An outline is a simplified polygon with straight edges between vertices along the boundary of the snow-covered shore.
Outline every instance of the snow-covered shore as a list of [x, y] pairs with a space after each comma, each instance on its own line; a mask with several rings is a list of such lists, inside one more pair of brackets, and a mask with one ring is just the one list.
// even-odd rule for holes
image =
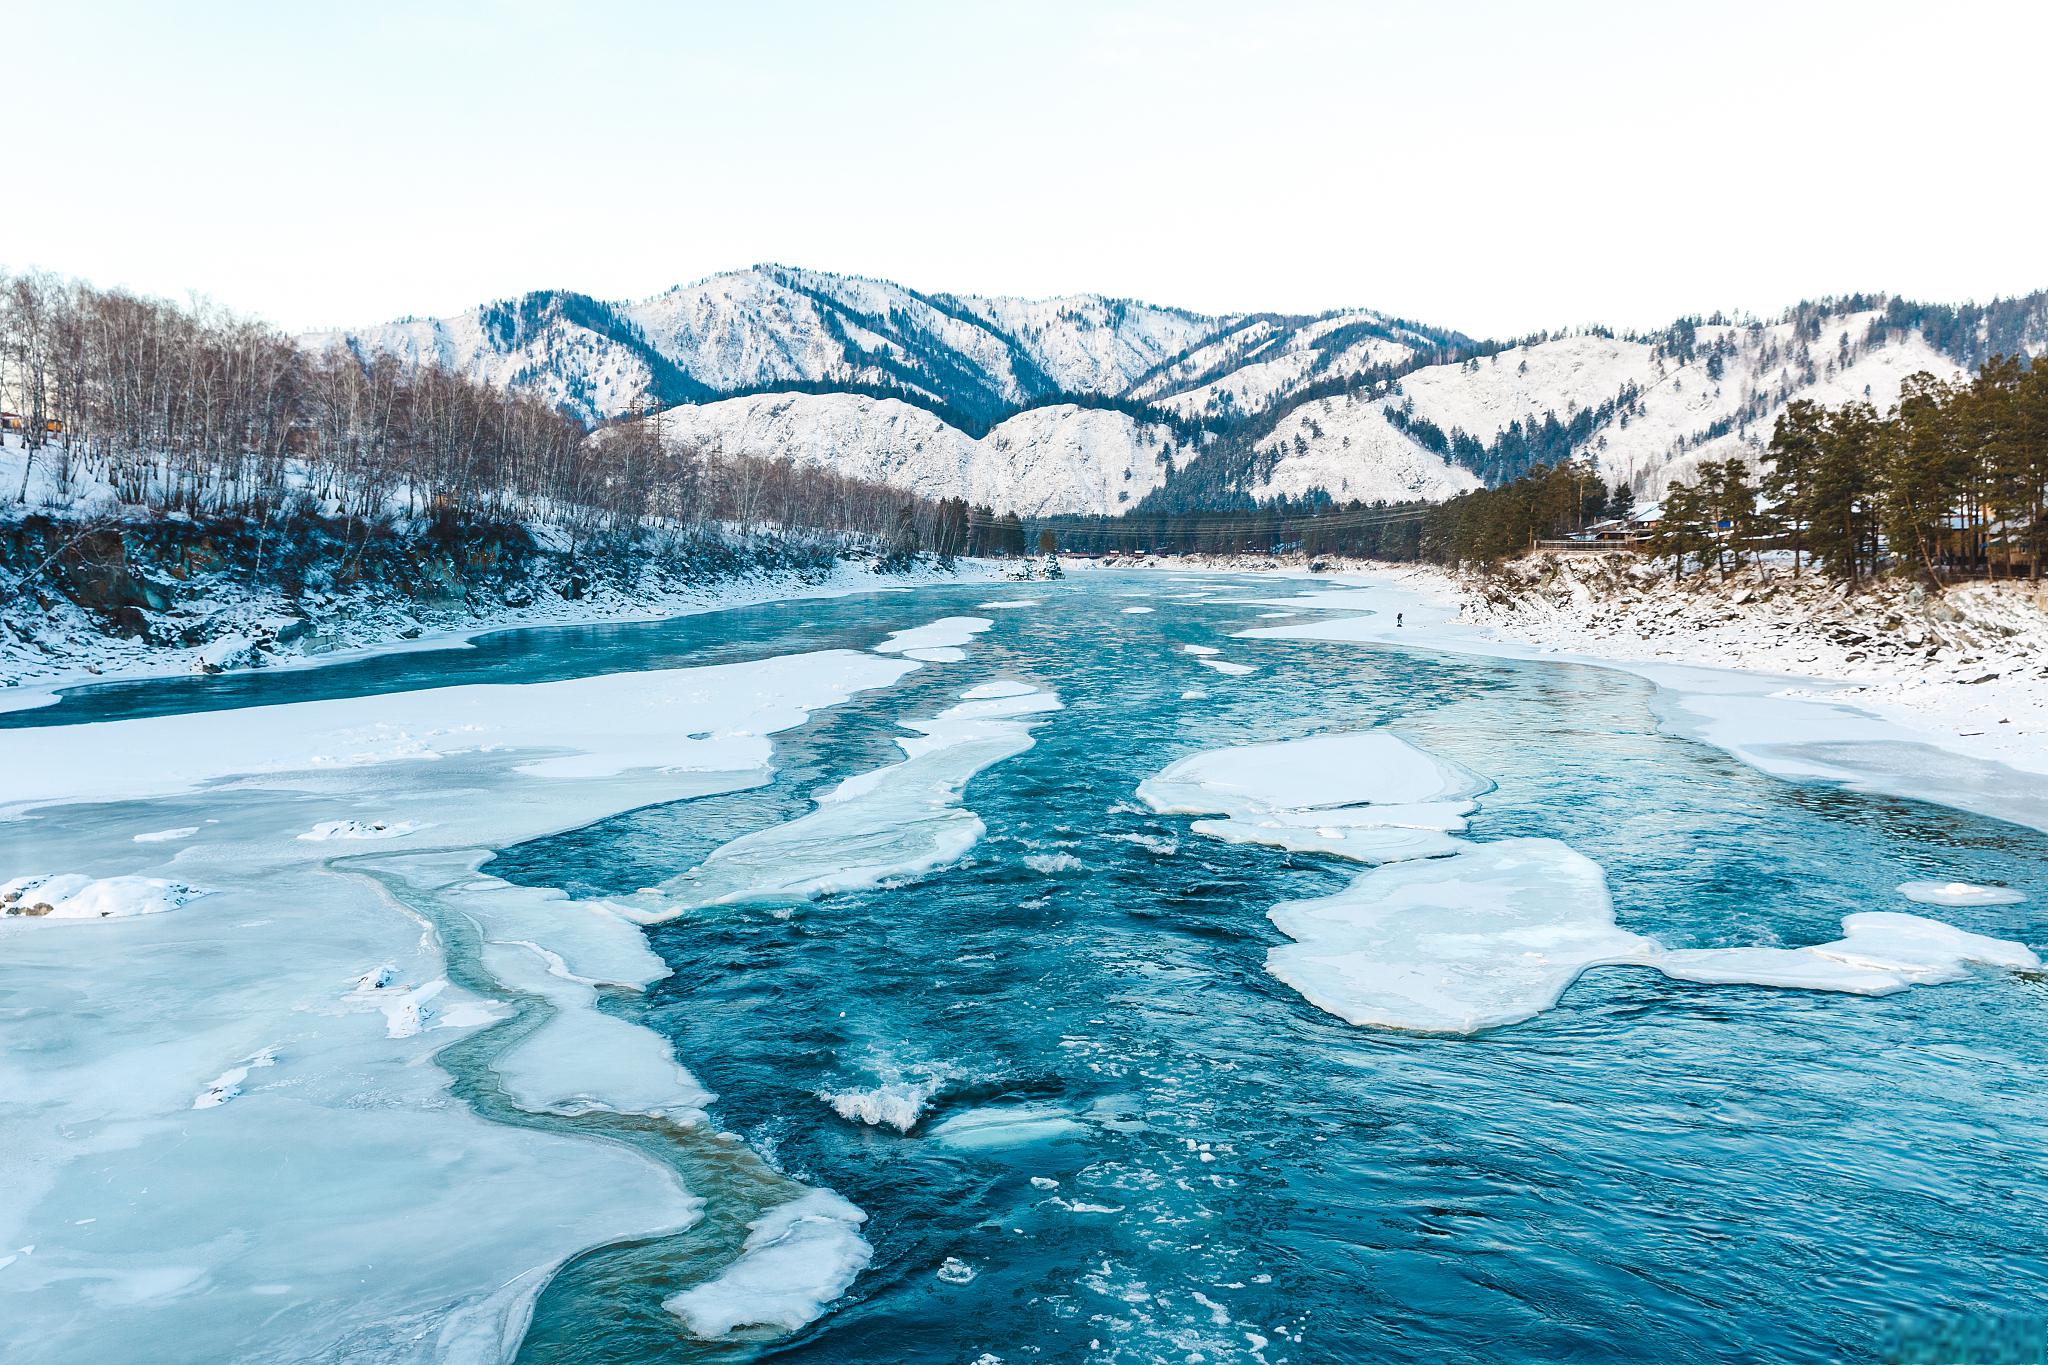
[[1463, 577], [1433, 567], [1330, 560], [1319, 569], [1249, 556], [1127, 563], [1170, 570], [1262, 570], [1295, 592], [1306, 582], [1325, 591], [1275, 604], [1314, 610], [1301, 621], [1242, 633], [1247, 637], [1387, 644], [1505, 658], [1542, 659], [1621, 669], [1656, 684], [1663, 723], [1781, 776], [1825, 778], [1893, 795], [1932, 800], [2048, 829], [2048, 610], [2024, 584], [1974, 584], [1934, 598], [1901, 584], [1849, 596], [1810, 576], [1797, 581], [1775, 566], [1766, 578], [1672, 586], [1669, 575], [1636, 558], [1537, 559], [1492, 578]]
[[264, 623], [295, 618], [261, 592], [236, 593], [226, 608], [247, 625], [203, 646], [158, 645], [71, 628], [52, 618], [52, 638], [10, 646], [0, 641], [0, 712], [52, 705], [65, 690], [86, 685], [215, 671], [320, 667], [385, 654], [467, 647], [480, 637], [504, 630], [655, 621], [770, 602], [838, 597], [926, 585], [997, 580], [1009, 565], [963, 558], [947, 569], [932, 561], [902, 572], [880, 572], [868, 561], [841, 560], [823, 577], [767, 570], [713, 580], [665, 579], [638, 582], [631, 590], [602, 582], [578, 599], [543, 593], [515, 603], [496, 601], [437, 613], [383, 603], [341, 601], [320, 613], [315, 628], [291, 640], [264, 634]]

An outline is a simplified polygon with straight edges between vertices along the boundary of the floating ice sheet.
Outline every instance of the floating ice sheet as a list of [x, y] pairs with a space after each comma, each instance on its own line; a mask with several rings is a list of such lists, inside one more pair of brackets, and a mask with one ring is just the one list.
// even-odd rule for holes
[[1270, 917], [1295, 943], [1271, 950], [1267, 968], [1319, 1007], [1353, 1024], [1463, 1035], [1525, 1020], [1551, 1007], [1582, 971], [1607, 964], [1652, 968], [1675, 980], [1711, 984], [1742, 984], [1873, 995], [1961, 979], [1973, 964], [2034, 969], [2040, 959], [2023, 945], [1969, 933], [1913, 914], [1869, 913], [1845, 917], [1842, 939], [1799, 948], [1747, 947], [1676, 949], [1616, 926], [1601, 869], [1562, 843], [1546, 839], [1517, 839], [1470, 845], [1455, 857], [1375, 869], [1333, 896], [1276, 906]]
[[1061, 706], [1056, 696], [1011, 682], [977, 687], [935, 718], [907, 723], [919, 736], [898, 740], [907, 755], [904, 761], [847, 779], [818, 799], [815, 809], [798, 819], [744, 836], [714, 850], [702, 863], [654, 891], [621, 903], [625, 912], [650, 923], [706, 905], [752, 901], [799, 901], [833, 893], [870, 888], [892, 878], [917, 875], [959, 860], [984, 832], [980, 819], [959, 804], [964, 786], [978, 771], [1031, 747], [1031, 720]]
[[1160, 813], [1225, 815], [1228, 819], [1197, 821], [1194, 831], [1233, 842], [1260, 843], [1295, 851], [1326, 853], [1372, 863], [1447, 855], [1463, 846], [1449, 835], [1463, 830], [1475, 796], [1492, 784], [1460, 766], [1427, 753], [1390, 732], [1374, 730], [1212, 750], [1182, 759], [1139, 786], [1138, 796]]
[[1919, 903], [1956, 907], [1983, 906], [2022, 903], [2026, 898], [2022, 892], [2005, 887], [1985, 886], [1959, 882], [1908, 881], [1899, 885], [1897, 889], [1905, 897]]
[[829, 1190], [818, 1190], [771, 1210], [751, 1225], [741, 1256], [717, 1278], [667, 1299], [663, 1306], [682, 1320], [696, 1337], [718, 1338], [744, 1327], [770, 1327], [793, 1332], [819, 1317], [830, 1302], [844, 1294], [872, 1258], [872, 1249], [858, 1231], [867, 1215]]
[[923, 626], [893, 632], [881, 643], [873, 647], [875, 653], [895, 654], [930, 662], [956, 662], [966, 657], [960, 647], [971, 642], [974, 636], [990, 629], [993, 624], [988, 618], [967, 617], [945, 617]]
[[[1646, 966], [1682, 982], [1775, 986], [1874, 995], [1966, 976], [1971, 964], [2028, 968], [2039, 963], [2030, 949], [1911, 915], [1867, 913], [1848, 917], [1839, 941], [1796, 948], [1749, 946], [1675, 950], [1617, 925], [1601, 868], [1564, 844], [1544, 838], [1475, 843], [1453, 838], [1490, 782], [1381, 730], [1213, 750], [1180, 760], [1138, 787], [1141, 799], [1161, 813], [1224, 815], [1192, 823], [1195, 834], [1381, 864], [1332, 896], [1278, 905], [1269, 917], [1294, 943], [1270, 950], [1267, 968], [1321, 1009], [1354, 1024], [1459, 1035], [1519, 1022], [1550, 1008], [1583, 971], [1603, 965]], [[1998, 890], [1961, 886], [1958, 895]]]

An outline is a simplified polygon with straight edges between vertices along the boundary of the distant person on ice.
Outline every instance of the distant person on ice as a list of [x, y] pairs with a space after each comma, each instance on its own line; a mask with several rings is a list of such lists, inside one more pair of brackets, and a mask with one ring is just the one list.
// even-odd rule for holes
[[1399, 629], [1402, 625], [1403, 621], [1403, 613], [1397, 612], [1396, 624]]

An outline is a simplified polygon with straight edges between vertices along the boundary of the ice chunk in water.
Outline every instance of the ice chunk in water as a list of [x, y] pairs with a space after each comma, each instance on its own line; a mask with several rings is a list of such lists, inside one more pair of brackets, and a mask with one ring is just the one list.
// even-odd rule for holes
[[1617, 928], [1600, 867], [1560, 842], [1547, 839], [1517, 839], [1474, 845], [1453, 859], [1391, 866], [1364, 873], [1335, 896], [1277, 905], [1269, 918], [1296, 943], [1269, 951], [1267, 969], [1326, 1011], [1352, 1023], [1433, 1032], [1466, 1033], [1525, 1020], [1551, 1006], [1587, 966], [1639, 960], [1659, 949], [1655, 941]]
[[1464, 846], [1449, 834], [1463, 829], [1475, 796], [1492, 784], [1454, 763], [1437, 758], [1387, 731], [1367, 731], [1211, 750], [1182, 759], [1138, 787], [1139, 798], [1161, 813], [1222, 814], [1230, 818], [1195, 822], [1194, 832], [1234, 842], [1266, 844], [1299, 852], [1317, 852], [1377, 863], [1449, 855]]
[[754, 1220], [739, 1258], [715, 1279], [666, 1299], [663, 1307], [682, 1319], [694, 1335], [712, 1340], [744, 1327], [768, 1327], [793, 1332], [818, 1318], [830, 1302], [844, 1294], [872, 1258], [872, 1249], [858, 1230], [867, 1215], [830, 1190], [815, 1190]]
[[876, 886], [888, 879], [924, 873], [960, 859], [984, 832], [979, 818], [959, 805], [964, 786], [978, 771], [1031, 747], [1031, 721], [1061, 706], [1056, 696], [1032, 689], [986, 683], [935, 718], [907, 723], [919, 736], [897, 741], [907, 755], [904, 761], [847, 779], [821, 798], [814, 810], [798, 819], [741, 837], [714, 850], [704, 862], [652, 892], [618, 904], [623, 913], [651, 922], [707, 905], [753, 901], [793, 901]]
[[1068, 1110], [1049, 1105], [1022, 1104], [979, 1107], [950, 1115], [933, 1126], [928, 1136], [945, 1146], [963, 1149], [990, 1149], [1079, 1136], [1086, 1129]]
[[1960, 882], [1909, 881], [1898, 885], [1898, 891], [1907, 898], [1920, 903], [1955, 907], [1982, 906], [2022, 903], [2026, 898], [2023, 893], [2009, 888], [1977, 885]]
[[873, 647], [875, 653], [900, 655], [932, 662], [955, 662], [966, 657], [959, 647], [970, 643], [973, 637], [990, 629], [994, 623], [987, 618], [969, 617], [945, 617], [924, 626], [892, 632], [883, 642]]

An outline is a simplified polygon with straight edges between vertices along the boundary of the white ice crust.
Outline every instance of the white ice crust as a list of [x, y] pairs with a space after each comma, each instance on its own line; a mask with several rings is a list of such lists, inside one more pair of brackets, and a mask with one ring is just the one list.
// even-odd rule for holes
[[751, 1225], [741, 1256], [715, 1279], [667, 1298], [663, 1307], [683, 1320], [693, 1335], [712, 1340], [744, 1327], [770, 1327], [793, 1332], [819, 1317], [830, 1302], [844, 1294], [872, 1258], [872, 1249], [858, 1231], [867, 1215], [835, 1193], [820, 1189], [773, 1209]]

